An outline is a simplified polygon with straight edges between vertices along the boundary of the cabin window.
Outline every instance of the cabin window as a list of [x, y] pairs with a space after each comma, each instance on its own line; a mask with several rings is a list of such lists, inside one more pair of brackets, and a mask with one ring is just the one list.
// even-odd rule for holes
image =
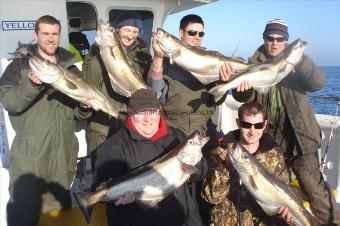
[[[144, 31], [140, 32], [140, 38], [142, 38], [147, 44], [149, 49], [150, 47], [152, 32], [152, 30], [154, 17], [153, 13], [151, 11], [143, 10], [135, 10], [141, 17], [142, 18], [143, 30]], [[113, 26], [116, 17], [125, 11], [128, 11], [126, 10], [117, 9], [113, 9], [109, 11], [109, 20], [112, 26]]]
[[96, 10], [92, 4], [83, 2], [67, 2], [67, 7], [68, 29], [70, 48], [71, 52], [78, 51], [81, 57], [84, 58], [87, 54], [91, 45], [95, 42], [94, 38], [95, 38], [96, 31], [97, 15]]

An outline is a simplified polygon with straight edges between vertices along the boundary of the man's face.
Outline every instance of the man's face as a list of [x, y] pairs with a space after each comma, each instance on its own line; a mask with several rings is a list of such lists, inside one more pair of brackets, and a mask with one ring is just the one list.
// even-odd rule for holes
[[123, 26], [119, 28], [118, 29], [118, 35], [122, 44], [126, 47], [128, 47], [130, 46], [137, 41], [137, 38], [139, 34], [139, 28], [132, 26]]
[[57, 24], [52, 25], [50, 24], [40, 23], [39, 25], [39, 29], [37, 33], [35, 31], [35, 39], [37, 40], [38, 44], [38, 50], [40, 55], [45, 58], [54, 57], [57, 49], [59, 47], [60, 37], [60, 26]]
[[272, 35], [268, 35], [264, 40], [264, 44], [266, 52], [271, 58], [275, 57], [281, 53], [286, 47], [287, 45], [287, 41], [282, 39], [284, 39], [284, 37], [283, 36], [276, 34], [270, 34]]
[[[255, 115], [244, 115], [242, 120], [241, 122], [238, 118], [237, 120], [237, 124], [240, 130], [240, 140], [242, 144], [249, 145], [258, 143], [263, 134], [267, 122], [264, 118], [262, 113], [259, 113]], [[249, 125], [249, 123], [251, 124], [253, 125]]]
[[[201, 37], [198, 35], [200, 34], [202, 35], [204, 31], [204, 27], [202, 24], [198, 23], [189, 23], [186, 27], [185, 29], [180, 29], [179, 31], [179, 35], [182, 41], [187, 44], [191, 46], [201, 46], [203, 40], [203, 36]], [[196, 35], [193, 35], [194, 34]]]
[[131, 115], [131, 121], [132, 123], [135, 127], [138, 132], [143, 136], [147, 138], [150, 138], [158, 131], [160, 122], [160, 109], [147, 109], [139, 112], [135, 114]]

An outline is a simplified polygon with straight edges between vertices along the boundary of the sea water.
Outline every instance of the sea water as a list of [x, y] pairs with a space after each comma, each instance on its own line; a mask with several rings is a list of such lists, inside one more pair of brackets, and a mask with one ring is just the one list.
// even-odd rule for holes
[[[317, 114], [335, 115], [336, 110], [338, 102], [340, 101], [340, 66], [324, 66], [320, 68], [325, 72], [326, 78], [326, 83], [324, 87], [318, 91], [317, 92], [313, 92], [308, 94], [310, 98], [313, 109]], [[340, 112], [338, 112], [339, 116]]]

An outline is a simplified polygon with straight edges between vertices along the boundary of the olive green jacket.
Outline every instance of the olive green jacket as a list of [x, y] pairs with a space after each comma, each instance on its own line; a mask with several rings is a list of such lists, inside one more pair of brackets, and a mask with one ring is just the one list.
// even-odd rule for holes
[[[8, 66], [0, 79], [0, 100], [4, 107], [8, 112], [12, 126], [16, 134], [11, 147], [10, 154], [10, 190], [13, 191], [13, 184], [23, 175], [29, 173], [38, 178], [42, 178], [47, 183], [56, 183], [66, 190], [69, 189], [75, 174], [78, 149], [78, 142], [74, 133], [75, 129], [75, 115], [79, 118], [84, 117], [77, 108], [78, 103], [65, 95], [55, 90], [49, 84], [37, 85], [33, 84], [27, 76], [31, 69], [27, 58], [20, 58], [12, 61]], [[80, 72], [73, 64], [77, 62], [73, 55], [63, 48], [59, 48], [57, 52], [57, 61], [59, 65], [80, 74]], [[59, 204], [49, 203], [43, 207], [47, 210], [60, 208]], [[36, 53], [37, 45], [30, 47], [32, 52]]]
[[[119, 106], [119, 111], [122, 117], [125, 117], [127, 112], [127, 104], [128, 98], [120, 95], [113, 90], [104, 64], [101, 58], [98, 46], [92, 45], [90, 49], [89, 53], [85, 59], [83, 65], [83, 72], [86, 80], [90, 83], [95, 85], [103, 94], [112, 99], [116, 106]], [[111, 134], [118, 130], [122, 125], [120, 121], [101, 111], [95, 111], [91, 116], [87, 131], [87, 135], [91, 152], [98, 146]], [[127, 54], [134, 63], [137, 70], [145, 77], [147, 71], [151, 61], [151, 56], [148, 52], [147, 46], [140, 38], [136, 43], [126, 49]]]
[[[324, 72], [313, 63], [308, 57], [304, 55], [302, 60], [299, 64], [295, 66], [295, 72], [292, 72], [288, 75], [280, 82], [275, 86], [279, 91], [282, 101], [282, 105], [278, 112], [279, 122], [275, 125], [270, 124], [268, 132], [282, 148], [286, 149], [288, 145], [286, 140], [288, 136], [295, 136], [303, 154], [315, 152], [319, 148], [321, 140], [321, 131], [308, 97], [306, 93], [316, 91], [322, 88], [325, 82]], [[271, 103], [271, 94], [270, 90], [267, 94], [263, 94], [256, 92], [253, 88], [244, 92], [237, 92], [233, 89], [233, 97], [240, 102], [250, 102], [255, 101], [263, 105], [267, 110], [270, 109]], [[260, 63], [266, 61], [266, 58], [264, 46], [258, 47], [258, 49], [250, 59], [250, 63]]]

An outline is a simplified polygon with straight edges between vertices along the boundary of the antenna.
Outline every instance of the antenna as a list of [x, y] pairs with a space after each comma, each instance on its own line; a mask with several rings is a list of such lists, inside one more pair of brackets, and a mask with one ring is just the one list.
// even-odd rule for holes
[[235, 48], [235, 50], [233, 52], [231, 57], [233, 57], [237, 50], [239, 46], [240, 42], [241, 41], [239, 41]]

